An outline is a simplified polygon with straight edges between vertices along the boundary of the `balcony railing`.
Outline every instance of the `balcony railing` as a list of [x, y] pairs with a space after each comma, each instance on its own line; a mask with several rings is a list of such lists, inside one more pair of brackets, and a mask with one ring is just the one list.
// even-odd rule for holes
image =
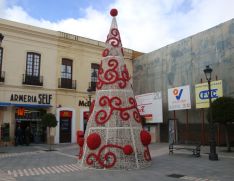
[[76, 89], [76, 80], [69, 79], [65, 78], [59, 78], [58, 81], [58, 88], [74, 89]]
[[22, 83], [28, 85], [44, 86], [43, 85], [43, 76], [37, 76], [27, 75], [23, 74], [23, 78]]
[[5, 82], [5, 71], [0, 71], [0, 82]]
[[96, 82], [89, 82], [89, 85], [90, 91], [96, 91]]

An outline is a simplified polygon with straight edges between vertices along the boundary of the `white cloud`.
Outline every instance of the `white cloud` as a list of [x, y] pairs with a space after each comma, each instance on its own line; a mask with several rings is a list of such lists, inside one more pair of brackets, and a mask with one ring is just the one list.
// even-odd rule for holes
[[[116, 0], [114, 4], [109, 5], [109, 9], [116, 7], [119, 12], [117, 19], [118, 26], [120, 31], [123, 45], [125, 47], [140, 51], [147, 52], [152, 51], [189, 36], [217, 25], [234, 17], [234, 12], [232, 8], [234, 5], [234, 1], [226, 0], [173, 0], [175, 1], [167, 0]], [[85, 17], [77, 19], [71, 18], [61, 20], [57, 22], [52, 22], [42, 19], [36, 19], [27, 14], [25, 10], [18, 6], [6, 7], [6, 0], [0, 0], [0, 17], [6, 19], [55, 30], [62, 31], [97, 40], [104, 41], [109, 30], [111, 19], [108, 11], [100, 12], [89, 6], [85, 11]]]

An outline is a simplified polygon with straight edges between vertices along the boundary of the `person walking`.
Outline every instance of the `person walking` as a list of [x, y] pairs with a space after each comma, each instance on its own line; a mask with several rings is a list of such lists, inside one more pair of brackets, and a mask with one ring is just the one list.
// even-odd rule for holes
[[30, 142], [30, 138], [31, 134], [29, 126], [27, 126], [25, 130], [25, 140], [26, 146], [29, 146]]
[[15, 142], [15, 146], [20, 145], [22, 145], [22, 131], [20, 125], [18, 125], [16, 129], [16, 131], [15, 138], [16, 136]]

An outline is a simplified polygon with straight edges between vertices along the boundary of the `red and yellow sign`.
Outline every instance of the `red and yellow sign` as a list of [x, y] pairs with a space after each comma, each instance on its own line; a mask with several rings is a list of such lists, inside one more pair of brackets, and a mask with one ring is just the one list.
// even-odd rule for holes
[[60, 117], [66, 117], [71, 118], [72, 116], [72, 111], [61, 111], [60, 113]]
[[24, 116], [25, 114], [25, 108], [21, 107], [20, 106], [17, 110], [17, 115], [20, 116]]

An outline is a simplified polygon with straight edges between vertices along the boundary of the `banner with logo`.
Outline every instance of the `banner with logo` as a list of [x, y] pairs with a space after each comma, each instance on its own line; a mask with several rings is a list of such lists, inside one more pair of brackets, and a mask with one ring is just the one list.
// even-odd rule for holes
[[[201, 84], [196, 84], [195, 87], [196, 106], [196, 108], [208, 108], [209, 106], [209, 96], [208, 83], [203, 83]], [[219, 81], [212, 81], [211, 84], [211, 97], [212, 101], [218, 98], [223, 96], [222, 80], [217, 80]]]
[[184, 86], [178, 87], [168, 89], [168, 107], [169, 111], [175, 110], [190, 109], [191, 109], [190, 89], [190, 86], [188, 85]]
[[140, 115], [145, 117], [146, 121], [146, 123], [162, 123], [163, 121], [162, 104], [162, 99], [161, 92], [154, 92], [156, 93], [151, 93], [143, 94], [135, 96], [135, 97]]

